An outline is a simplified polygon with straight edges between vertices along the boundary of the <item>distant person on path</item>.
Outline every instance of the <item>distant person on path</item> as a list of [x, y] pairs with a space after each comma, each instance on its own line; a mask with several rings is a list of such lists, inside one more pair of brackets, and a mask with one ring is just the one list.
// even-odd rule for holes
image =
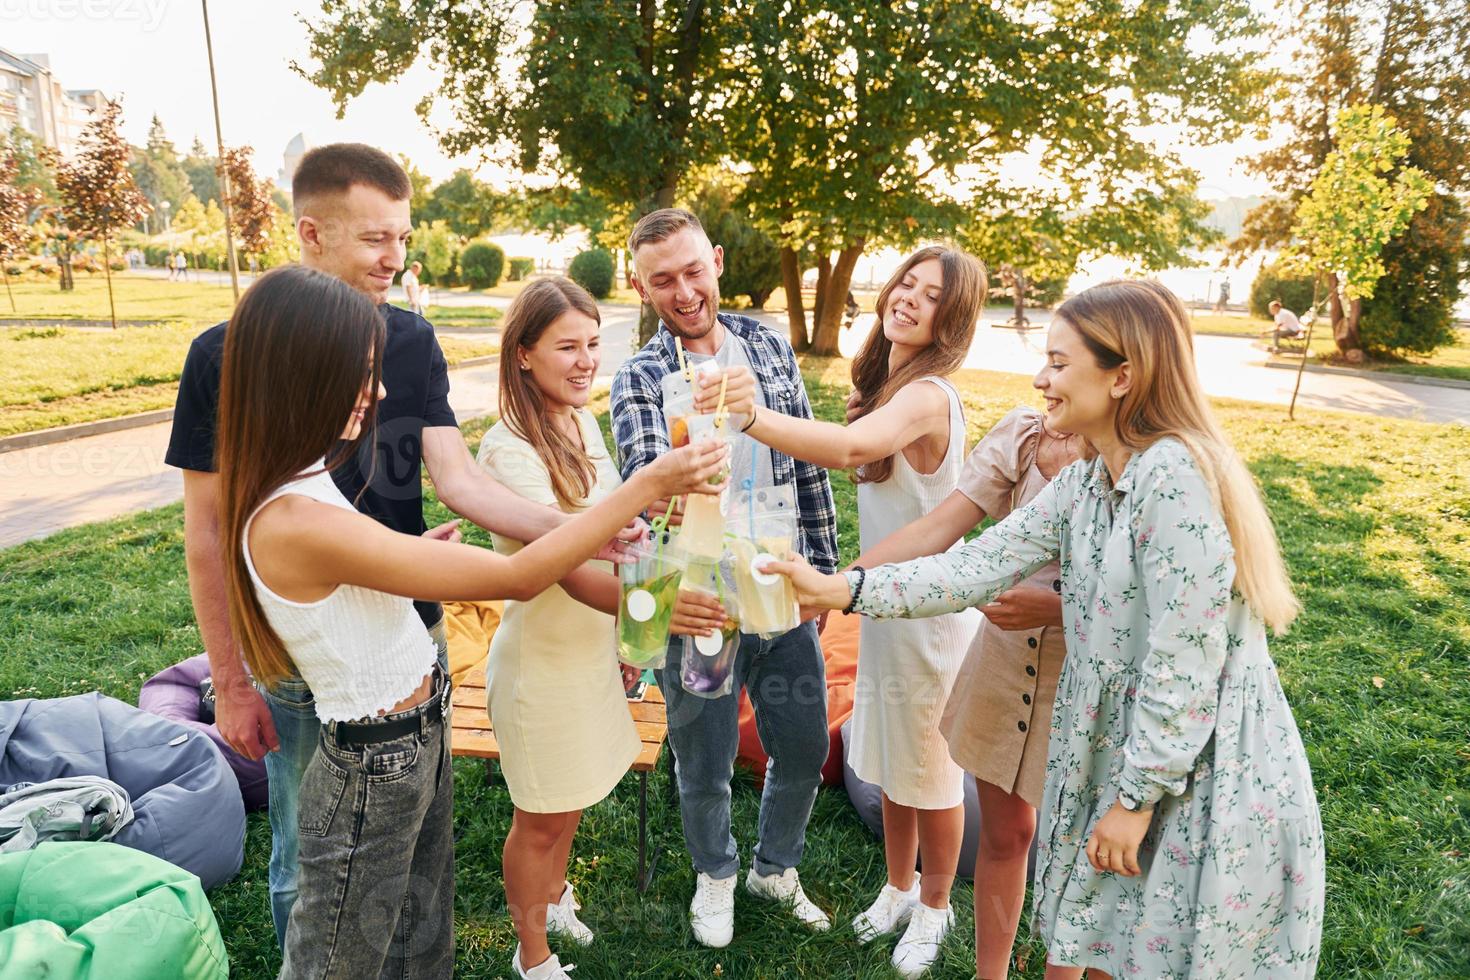
[[1272, 300], [1268, 308], [1274, 318], [1274, 329], [1269, 333], [1273, 336], [1272, 350], [1280, 348], [1282, 339], [1294, 339], [1304, 334], [1304, 328], [1300, 320], [1294, 312], [1284, 307], [1280, 300]]
[[177, 266], [176, 253], [166, 253], [164, 264], [168, 274], [168, 279], [171, 281], [175, 280], [177, 273]]
[[[451, 977], [454, 966], [454, 824], [447, 671], [411, 599], [526, 599], [572, 573], [654, 498], [702, 488], [725, 464], [725, 449], [712, 441], [670, 453], [558, 529], [510, 556], [447, 541], [439, 533], [399, 533], [356, 511], [332, 477], [331, 465], [352, 460], [363, 436], [373, 436], [375, 409], [389, 394], [382, 379], [389, 330], [372, 300], [336, 277], [297, 265], [272, 271], [246, 293], [227, 326], [221, 370], [218, 434], [223, 558], [230, 623], [252, 674], [266, 685], [289, 680], [311, 685], [314, 739], [299, 789], [299, 897], [289, 917], [281, 978]], [[613, 670], [610, 638], [603, 647], [614, 697], [635, 747], [639, 744]]]
[[1219, 289], [1217, 301], [1214, 308], [1214, 313], [1219, 314], [1226, 312], [1229, 302], [1231, 289], [1230, 282], [1227, 278], [1221, 282]]
[[422, 269], [422, 264], [418, 261], [414, 261], [406, 271], [402, 274], [401, 283], [405, 292], [408, 306], [411, 311], [423, 317], [425, 308], [421, 300], [421, 291], [420, 276]]
[[187, 280], [187, 275], [189, 264], [186, 253], [181, 249], [176, 255], [176, 260], [177, 278], [181, 281]]
[[[424, 466], [444, 505], [490, 530], [531, 542], [570, 520], [563, 512], [532, 503], [503, 487], [474, 463], [449, 404], [447, 366], [431, 326], [418, 315], [385, 304], [390, 285], [403, 264], [411, 224], [409, 210], [411, 186], [402, 166], [381, 150], [361, 144], [328, 144], [307, 152], [293, 177], [293, 202], [301, 264], [338, 277], [373, 301], [387, 323], [382, 372], [388, 395], [376, 402], [374, 436], [355, 457], [332, 469], [332, 481], [358, 509], [390, 529], [415, 536], [425, 533], [421, 481]], [[166, 462], [183, 470], [185, 551], [194, 609], [218, 694], [217, 724], [227, 743], [250, 759], [265, 757], [271, 786], [270, 819], [272, 834], [269, 888], [278, 942], [283, 941], [297, 892], [298, 794], [301, 776], [316, 749], [319, 728], [308, 683], [295, 676], [256, 687], [241, 662], [241, 649], [228, 615], [219, 512], [221, 485], [216, 469], [215, 432], [226, 324], [219, 324], [194, 339], [184, 365]], [[415, 606], [444, 663], [447, 644], [442, 606], [426, 601]], [[455, 521], [427, 533], [451, 541], [459, 539]]]

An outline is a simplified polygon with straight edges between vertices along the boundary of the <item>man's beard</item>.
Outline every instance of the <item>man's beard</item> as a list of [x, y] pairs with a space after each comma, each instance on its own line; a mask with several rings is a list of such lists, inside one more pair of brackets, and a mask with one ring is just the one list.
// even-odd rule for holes
[[716, 292], [706, 300], [704, 321], [701, 329], [694, 333], [686, 332], [683, 327], [683, 320], [672, 307], [667, 311], [655, 310], [665, 327], [673, 334], [684, 340], [698, 340], [709, 334], [714, 328], [719, 305], [719, 294]]

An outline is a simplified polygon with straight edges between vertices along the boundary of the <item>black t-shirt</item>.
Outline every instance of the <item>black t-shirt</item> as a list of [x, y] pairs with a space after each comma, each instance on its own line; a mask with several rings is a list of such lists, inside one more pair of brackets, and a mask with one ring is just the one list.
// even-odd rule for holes
[[[422, 316], [386, 304], [380, 307], [388, 325], [382, 377], [388, 396], [378, 403], [376, 441], [362, 443], [357, 457], [332, 471], [334, 482], [359, 511], [398, 532], [419, 535], [427, 528], [423, 516], [421, 479], [423, 427], [458, 426], [448, 400], [447, 365], [432, 327]], [[200, 334], [191, 344], [182, 373], [165, 463], [179, 468], [207, 472], [215, 472], [215, 439], [222, 356], [227, 324], [222, 323]], [[437, 602], [414, 603], [426, 626], [437, 624], [443, 613]]]

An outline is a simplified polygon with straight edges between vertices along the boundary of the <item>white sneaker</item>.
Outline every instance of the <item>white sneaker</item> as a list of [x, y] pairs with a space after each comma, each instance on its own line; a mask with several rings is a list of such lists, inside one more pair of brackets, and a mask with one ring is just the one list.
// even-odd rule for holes
[[521, 962], [521, 948], [519, 942], [513, 954], [513, 965], [516, 976], [528, 980], [570, 980], [569, 973], [576, 968], [574, 964], [561, 965], [557, 956], [554, 952], [548, 959], [537, 965], [528, 969], [523, 968]]
[[702, 945], [713, 948], [723, 948], [729, 944], [733, 935], [735, 875], [720, 879], [715, 879], [702, 872], [697, 874], [696, 890], [690, 908], [691, 927], [696, 938]]
[[852, 926], [860, 943], [867, 943], [880, 936], [892, 933], [908, 923], [913, 910], [919, 903], [919, 883], [917, 875], [908, 891], [901, 891], [886, 882], [879, 895], [868, 909], [854, 918]]
[[581, 907], [575, 898], [572, 887], [568, 881], [558, 902], [554, 904], [548, 904], [546, 908], [546, 930], [548, 934], [555, 934], [564, 936], [583, 946], [591, 945], [595, 937], [590, 928], [580, 921], [576, 913]]
[[804, 895], [796, 868], [789, 868], [778, 875], [760, 875], [752, 867], [746, 878], [746, 888], [752, 895], [788, 904], [798, 920], [812, 930], [824, 931], [830, 928], [830, 918]]
[[942, 942], [953, 926], [955, 917], [952, 908], [937, 909], [918, 903], [912, 911], [908, 926], [895, 948], [892, 961], [895, 968], [904, 978], [918, 978], [938, 959]]

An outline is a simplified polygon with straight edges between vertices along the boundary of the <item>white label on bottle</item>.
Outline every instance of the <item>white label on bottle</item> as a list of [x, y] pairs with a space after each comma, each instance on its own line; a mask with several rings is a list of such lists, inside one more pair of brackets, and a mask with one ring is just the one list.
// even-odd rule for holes
[[768, 564], [776, 560], [772, 555], [763, 552], [752, 558], [750, 565], [752, 577], [756, 584], [763, 586], [771, 586], [778, 583], [781, 576], [776, 573], [772, 573], [765, 570]]
[[723, 638], [721, 633], [717, 632], [706, 636], [701, 635], [694, 638], [694, 645], [697, 651], [707, 657], [714, 657], [719, 654], [723, 646]]
[[649, 591], [642, 589], [637, 589], [628, 594], [626, 600], [626, 609], [629, 616], [636, 622], [646, 622], [653, 618], [657, 607], [656, 601]]

